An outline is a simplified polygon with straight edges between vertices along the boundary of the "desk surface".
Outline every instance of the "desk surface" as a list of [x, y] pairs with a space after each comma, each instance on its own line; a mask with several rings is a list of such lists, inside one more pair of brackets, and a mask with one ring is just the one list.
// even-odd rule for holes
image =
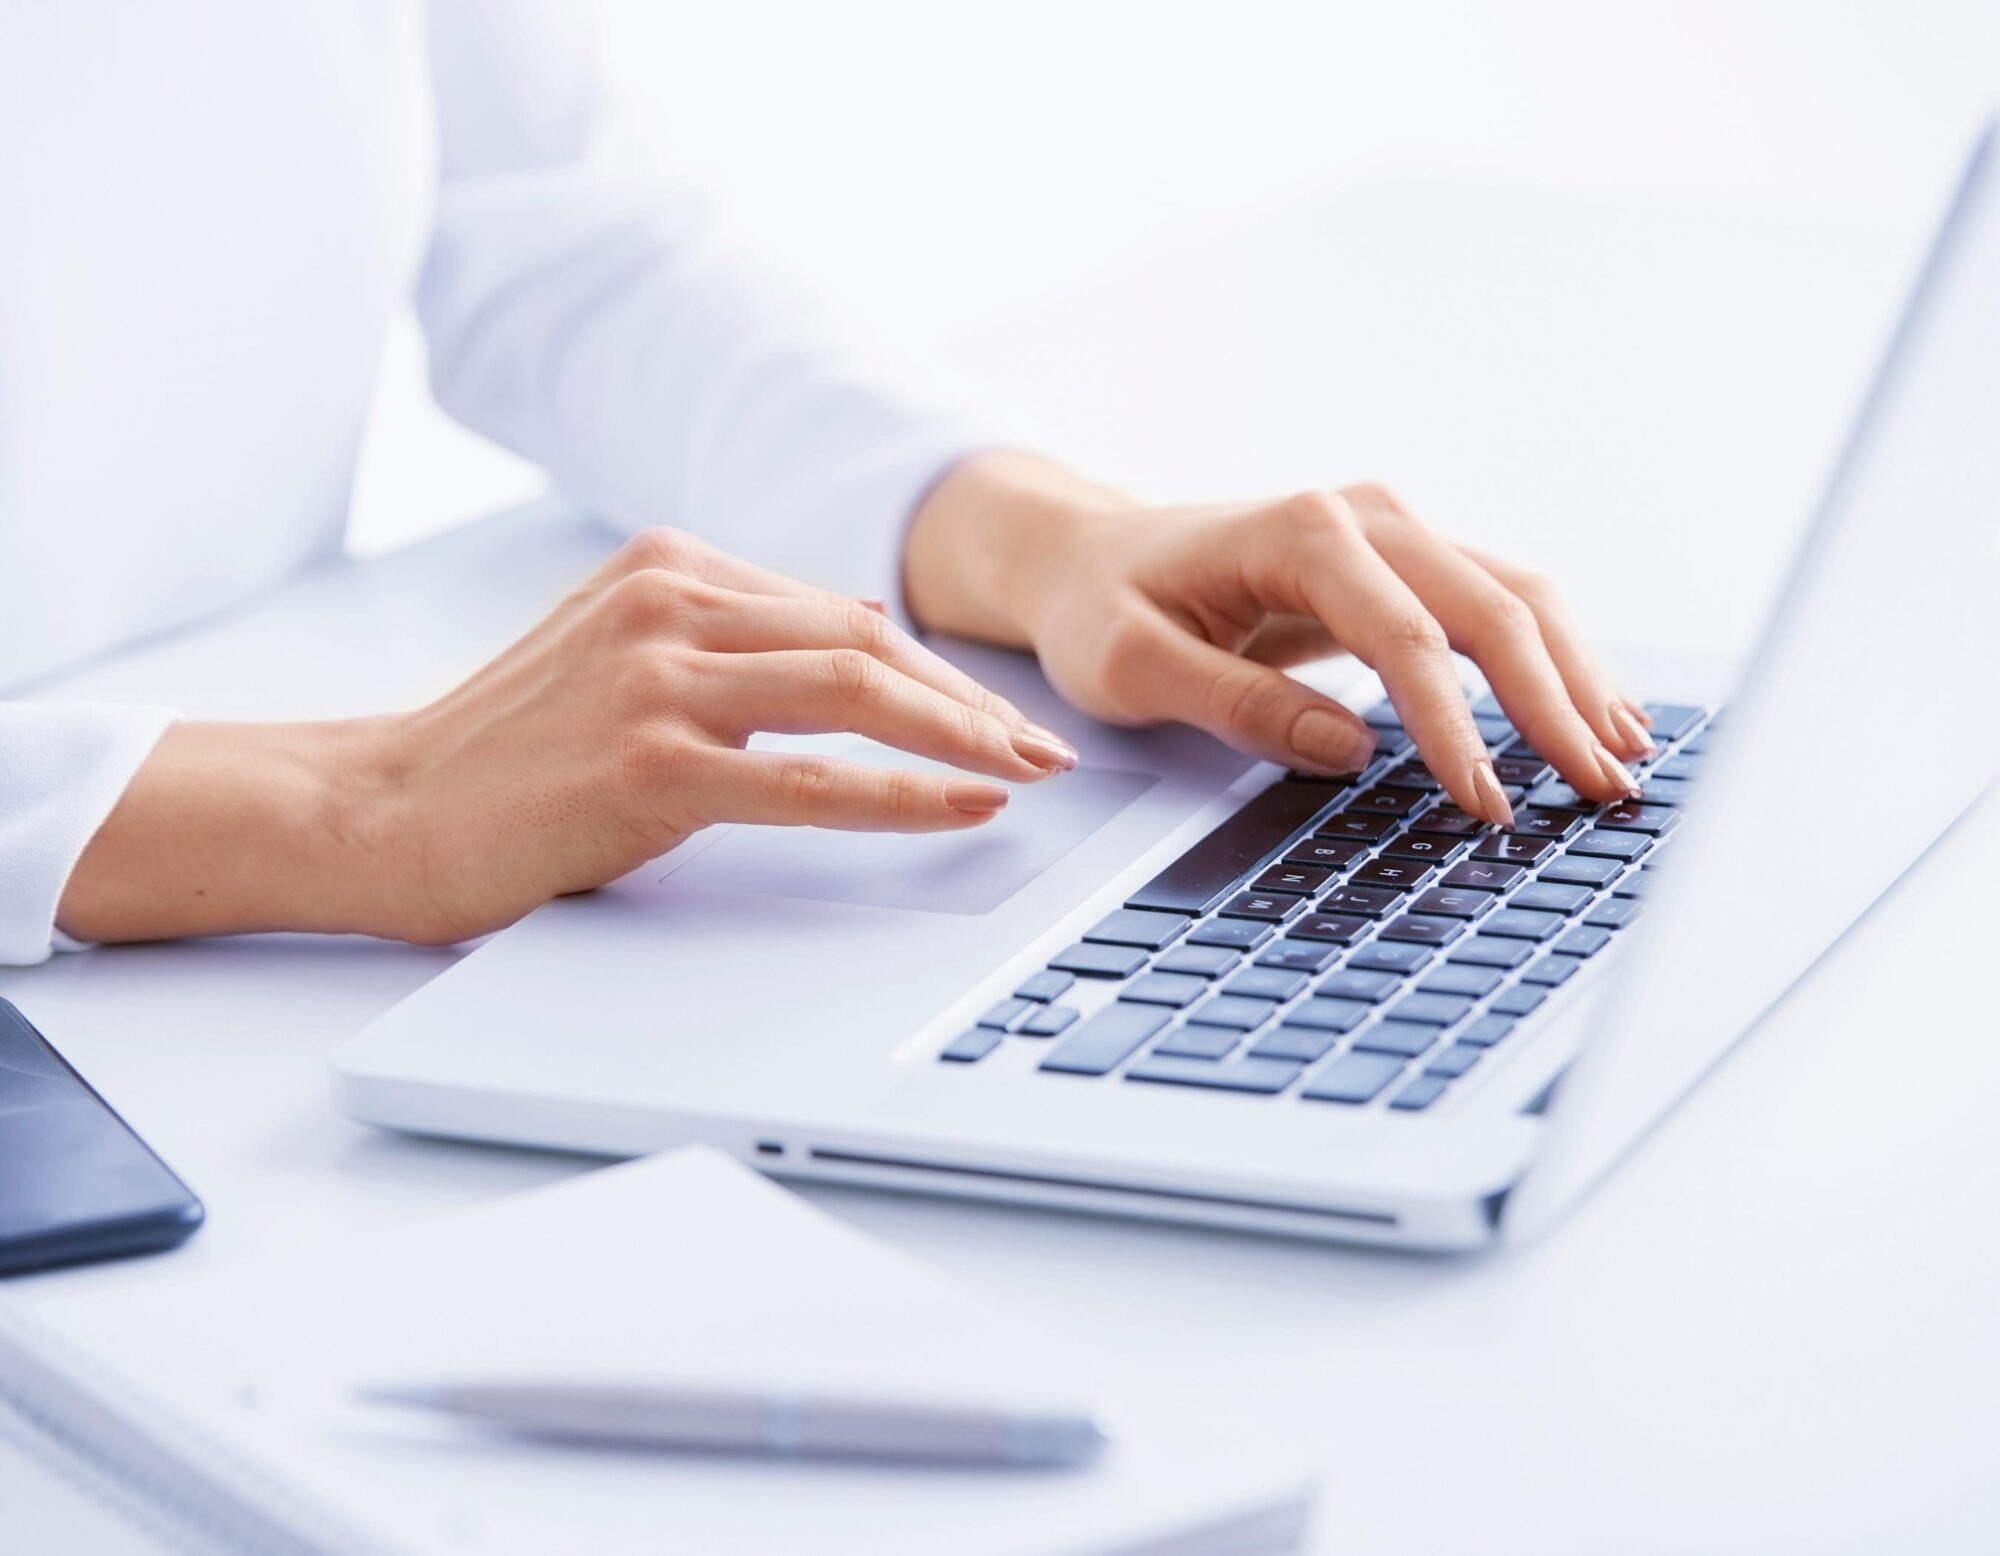
[[[1152, 1376], [1252, 1413], [1313, 1447], [1327, 1489], [1316, 1549], [1331, 1552], [1953, 1551], [1989, 1548], [2000, 1505], [1990, 1463], [2000, 1425], [2000, 1263], [1992, 1233], [2000, 1160], [1988, 1100], [2000, 1095], [2000, 1046], [1970, 985], [1926, 982], [1932, 970], [1990, 962], [1992, 913], [1980, 911], [2000, 863], [2000, 804], [1987, 803], [1962, 822], [1598, 1195], [1540, 1246], [1481, 1260], [1382, 1255], [1022, 1211], [815, 1188], [809, 1196], [849, 1220]], [[323, 1060], [330, 1045], [446, 966], [453, 954], [341, 939], [268, 938], [97, 951], [0, 976], [0, 990], [16, 1000], [210, 1202], [211, 1225], [170, 1258], [39, 1277], [8, 1290], [38, 1303], [91, 1283], [155, 1281], [178, 1267], [371, 1230], [543, 1183], [590, 1165], [572, 1158], [394, 1138], [347, 1123], [328, 1108]], [[551, 510], [499, 518], [448, 544], [307, 579], [282, 602], [103, 667], [73, 683], [76, 694], [171, 700], [190, 712], [293, 717], [398, 704], [423, 695], [511, 634], [609, 542]], [[1883, 313], [1882, 265], [1849, 274], [1852, 323], [1840, 342], [1793, 353], [1808, 313], [1766, 327], [1703, 418], [1751, 414], [1805, 362], [1866, 361], [1866, 332]], [[1617, 482], [1616, 453], [1556, 485], [1540, 541], [1577, 547], [1579, 593], [1608, 584], [1621, 564], [1595, 504]], [[1805, 383], [1772, 445], [1794, 456], [1826, 438], [1809, 423], [1848, 397]], [[1679, 334], [1741, 344], [1745, 319], [1700, 317], [1650, 325], [1682, 364], [1703, 359]], [[1695, 460], [1641, 506], [1654, 516], [1718, 479], [1719, 459]], [[1535, 416], [1567, 415], [1585, 458], [1606, 411], [1581, 387]], [[1529, 416], [1487, 363], [1497, 445]], [[1739, 516], [1687, 509], [1689, 538], [1719, 543]], [[1763, 494], [1810, 488], [1810, 471], [1763, 474]], [[1583, 360], [1592, 343], [1551, 337], [1545, 348]], [[1868, 803], [1867, 768], [1833, 777]], [[1872, 746], [1865, 710], [1857, 710], [1857, 746]]]

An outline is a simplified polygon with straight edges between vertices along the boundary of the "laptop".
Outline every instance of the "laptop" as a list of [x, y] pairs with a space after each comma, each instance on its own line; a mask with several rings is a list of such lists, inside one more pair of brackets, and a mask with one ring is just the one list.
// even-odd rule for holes
[[[1518, 817], [1509, 832], [1481, 825], [1442, 798], [1387, 703], [1359, 706], [1381, 739], [1375, 762], [1352, 781], [1325, 781], [1243, 761], [1190, 730], [1132, 732], [1093, 726], [1062, 706], [1025, 657], [959, 645], [954, 660], [1079, 746], [1078, 771], [1019, 792], [1002, 819], [972, 834], [914, 839], [744, 827], [712, 829], [607, 889], [538, 909], [346, 1042], [331, 1060], [338, 1105], [358, 1120], [437, 1135], [625, 1156], [703, 1140], [780, 1175], [1338, 1240], [1460, 1250], [1533, 1235], [1593, 1186], [2000, 775], [2000, 726], [1985, 695], [2000, 654], [2000, 176], [1990, 128], [1976, 150], [1755, 650], [1735, 685], [1648, 686], [1659, 754], [1641, 765], [1638, 800], [1594, 807], [1563, 785], [1477, 685], [1467, 688]], [[909, 761], [853, 740], [819, 743], [863, 760]]]

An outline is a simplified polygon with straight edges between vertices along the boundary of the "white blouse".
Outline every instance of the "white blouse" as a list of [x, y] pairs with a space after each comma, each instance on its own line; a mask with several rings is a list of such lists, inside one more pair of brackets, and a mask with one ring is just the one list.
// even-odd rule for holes
[[904, 518], [964, 445], [760, 314], [757, 298], [706, 249], [685, 207], [612, 158], [589, 30], [568, 0], [65, 0], [9, 7], [0, 52], [0, 699], [0, 769], [0, 964], [45, 958], [67, 873], [172, 715], [162, 710], [32, 700], [36, 683], [133, 640], [233, 605], [340, 547], [358, 438], [391, 317], [414, 296], [439, 401], [462, 422], [546, 467], [562, 488], [625, 524], [680, 524], [764, 564], [854, 593], [892, 597]]

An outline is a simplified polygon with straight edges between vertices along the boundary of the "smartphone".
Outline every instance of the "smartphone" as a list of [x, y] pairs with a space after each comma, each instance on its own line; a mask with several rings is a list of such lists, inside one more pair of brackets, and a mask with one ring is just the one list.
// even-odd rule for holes
[[186, 1240], [204, 1221], [203, 1204], [106, 1102], [71, 1067], [12, 1004], [0, 998], [0, 1275], [168, 1249]]

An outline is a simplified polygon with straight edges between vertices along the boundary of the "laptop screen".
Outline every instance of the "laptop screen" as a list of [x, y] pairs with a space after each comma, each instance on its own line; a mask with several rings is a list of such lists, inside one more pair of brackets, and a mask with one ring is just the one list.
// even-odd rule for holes
[[[2000, 775], [2000, 723], [1990, 695], [2000, 664], [2000, 162], [1989, 127], [1970, 164], [1731, 707], [1712, 738], [1702, 795], [1624, 963], [1585, 1012], [1595, 1036], [1554, 1094], [1544, 1149], [1502, 1212], [1507, 1236], [1525, 1236], [1576, 1199], [1664, 1113]], [[1886, 765], [1922, 753], [1890, 791], [1870, 782]]]

